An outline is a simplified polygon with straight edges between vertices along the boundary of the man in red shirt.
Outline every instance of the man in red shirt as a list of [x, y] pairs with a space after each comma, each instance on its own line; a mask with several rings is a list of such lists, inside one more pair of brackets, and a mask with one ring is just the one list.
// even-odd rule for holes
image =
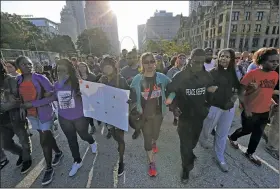
[[[240, 101], [244, 109], [241, 115], [242, 123], [242, 127], [236, 130], [233, 134], [229, 136], [229, 140], [232, 146], [237, 149], [239, 148], [237, 141], [237, 139], [241, 137], [246, 135], [251, 134], [251, 135], [247, 151], [246, 151], [245, 155], [250, 161], [259, 166], [261, 165], [261, 161], [253, 156], [253, 152], [254, 153], [258, 145], [262, 135], [265, 127], [268, 122], [272, 96], [275, 87], [279, 78], [278, 73], [274, 71], [279, 64], [279, 59], [276, 48], [261, 48], [259, 54], [259, 55], [256, 59], [256, 64], [260, 66], [260, 68], [253, 70], [245, 75], [241, 81], [242, 88], [240, 97]], [[254, 86], [255, 87], [251, 87], [253, 82]]]

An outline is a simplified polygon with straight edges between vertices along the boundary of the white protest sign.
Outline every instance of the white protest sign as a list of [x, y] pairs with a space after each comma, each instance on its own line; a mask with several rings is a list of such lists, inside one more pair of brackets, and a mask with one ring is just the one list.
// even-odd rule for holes
[[106, 123], [128, 132], [128, 124], [129, 106], [127, 102], [129, 98], [130, 90], [124, 90], [105, 85], [104, 84], [80, 80], [80, 90], [82, 94], [83, 108], [85, 118], [86, 117], [90, 117], [95, 119]]

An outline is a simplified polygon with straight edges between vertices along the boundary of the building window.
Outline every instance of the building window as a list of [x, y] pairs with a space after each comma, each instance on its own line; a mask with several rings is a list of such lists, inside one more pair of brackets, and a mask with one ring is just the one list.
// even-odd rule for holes
[[274, 47], [278, 47], [278, 44], [279, 38], [276, 38], [275, 41]]
[[267, 25], [265, 34], [268, 34], [269, 32], [269, 25], [268, 27]]
[[244, 47], [243, 46], [243, 38], [240, 38], [239, 47], [240, 48]]
[[209, 28], [209, 20], [207, 20], [206, 23], [206, 28]]
[[218, 34], [222, 33], [222, 26], [219, 26], [218, 29]]
[[276, 30], [276, 26], [273, 26], [272, 33], [273, 34], [275, 34]]
[[221, 42], [221, 40], [219, 38], [216, 42], [216, 47], [219, 48], [220, 48]]
[[256, 24], [255, 32], [260, 32], [261, 28], [261, 25], [260, 24]]
[[222, 23], [223, 21], [223, 14], [219, 15], [219, 23]]
[[277, 34], [279, 34], [279, 27], [278, 25]]
[[210, 37], [212, 37], [212, 28], [210, 31]]
[[258, 11], [257, 14], [257, 19], [255, 20], [259, 21], [263, 20], [264, 12], [262, 11]]
[[270, 43], [269, 47], [273, 47], [273, 45], [274, 39], [272, 39], [274, 38], [270, 39]]
[[258, 47], [259, 39], [260, 38], [253, 38], [252, 45], [252, 47]]
[[216, 31], [214, 27], [213, 33], [214, 37], [216, 35]]
[[242, 31], [244, 33], [246, 29], [246, 24], [243, 24]]
[[204, 48], [207, 48], [208, 46], [208, 42], [206, 41], [204, 41]]
[[244, 47], [247, 48], [248, 48], [249, 40], [246, 38], [245, 40]]
[[247, 32], [250, 32], [251, 26], [252, 25], [248, 24]]
[[267, 39], [264, 39], [263, 46], [264, 47], [266, 47]]
[[232, 21], [236, 21], [239, 20], [239, 12], [232, 12]]
[[229, 48], [235, 48], [235, 39], [230, 39], [229, 44]]
[[208, 38], [208, 29], [205, 33], [205, 37]]
[[215, 24], [215, 18], [213, 18], [212, 21], [212, 26], [216, 25]]
[[245, 20], [250, 20], [250, 15], [251, 13], [250, 12], [246, 12], [245, 15]]
[[237, 32], [237, 24], [232, 24], [231, 31], [232, 32]]

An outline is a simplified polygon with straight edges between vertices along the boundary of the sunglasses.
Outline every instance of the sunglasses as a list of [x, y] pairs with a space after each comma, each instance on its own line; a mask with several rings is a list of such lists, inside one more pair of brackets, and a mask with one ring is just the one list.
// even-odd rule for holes
[[146, 60], [142, 62], [144, 63], [142, 64], [155, 64], [157, 62], [154, 60], [149, 60], [151, 61]]
[[236, 60], [241, 58], [239, 57], [235, 57]]

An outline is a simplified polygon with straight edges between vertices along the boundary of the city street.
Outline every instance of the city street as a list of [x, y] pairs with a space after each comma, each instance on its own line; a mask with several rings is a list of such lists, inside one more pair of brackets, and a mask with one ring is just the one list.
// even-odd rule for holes
[[[97, 127], [97, 133], [95, 137], [98, 143], [98, 154], [92, 154], [88, 144], [79, 138], [80, 143], [80, 151], [83, 158], [83, 165], [74, 177], [69, 177], [68, 174], [73, 162], [66, 138], [60, 129], [54, 133], [58, 144], [65, 154], [62, 161], [55, 169], [55, 173], [53, 181], [48, 187], [54, 188], [65, 187], [77, 188], [92, 187], [143, 187], [145, 188], [154, 187], [235, 187], [251, 188], [259, 187], [270, 187], [279, 188], [279, 162], [273, 158], [264, 151], [265, 142], [262, 139], [257, 150], [256, 155], [261, 158], [263, 163], [261, 167], [256, 167], [251, 163], [242, 155], [241, 150], [236, 150], [227, 145], [226, 158], [231, 170], [227, 173], [223, 173], [216, 165], [212, 150], [205, 150], [198, 144], [194, 152], [198, 158], [195, 163], [195, 169], [191, 172], [189, 183], [185, 185], [181, 184], [180, 180], [181, 160], [179, 150], [179, 139], [176, 131], [176, 127], [172, 125], [173, 118], [170, 112], [165, 118], [158, 143], [159, 152], [156, 156], [156, 163], [159, 175], [155, 178], [150, 178], [147, 173], [147, 160], [143, 145], [143, 139], [142, 135], [136, 140], [132, 140], [131, 136], [133, 131], [131, 129], [125, 136], [126, 145], [125, 158], [125, 174], [118, 178], [116, 169], [118, 159], [116, 142], [112, 138], [108, 140], [105, 136], [106, 132], [104, 130], [104, 135], [101, 134], [102, 127]], [[41, 187], [41, 183], [45, 163], [43, 157], [41, 148], [39, 144], [38, 134], [32, 130], [33, 158], [33, 165], [30, 171], [26, 174], [20, 174], [20, 168], [15, 167], [17, 157], [6, 152], [10, 162], [1, 172], [1, 187], [7, 188], [22, 187]], [[243, 146], [242, 150], [246, 149], [249, 137], [240, 138], [239, 142]], [[235, 124], [231, 132], [240, 125]]]

